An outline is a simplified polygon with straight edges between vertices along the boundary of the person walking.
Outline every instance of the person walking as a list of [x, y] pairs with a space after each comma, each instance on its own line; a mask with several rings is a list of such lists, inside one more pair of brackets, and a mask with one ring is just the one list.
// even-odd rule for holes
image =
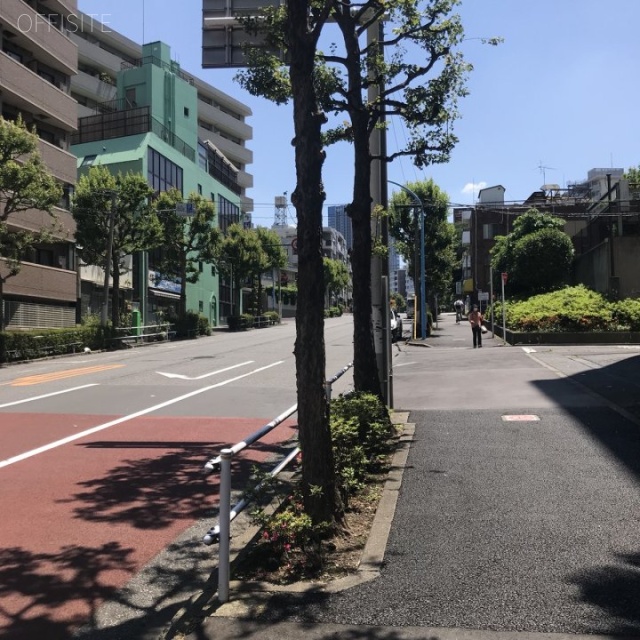
[[463, 315], [464, 303], [461, 299], [457, 299], [454, 304], [454, 306], [456, 313], [456, 323], [459, 323], [462, 318]]
[[482, 327], [483, 317], [477, 305], [473, 305], [473, 310], [469, 313], [468, 318], [471, 326], [473, 339], [473, 348], [482, 348]]

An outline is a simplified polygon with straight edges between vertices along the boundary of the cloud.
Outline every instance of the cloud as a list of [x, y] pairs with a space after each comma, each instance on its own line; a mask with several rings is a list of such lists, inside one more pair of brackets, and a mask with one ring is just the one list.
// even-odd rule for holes
[[482, 181], [477, 183], [468, 183], [463, 187], [462, 192], [463, 194], [468, 195], [470, 194], [475, 197], [475, 195], [480, 189], [486, 188], [487, 184], [485, 181]]

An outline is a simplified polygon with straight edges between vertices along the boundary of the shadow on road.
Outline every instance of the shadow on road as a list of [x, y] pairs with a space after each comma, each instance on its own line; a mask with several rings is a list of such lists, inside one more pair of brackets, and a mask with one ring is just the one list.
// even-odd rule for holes
[[[581, 372], [563, 379], [536, 381], [535, 385], [560, 405], [576, 419], [581, 428], [625, 469], [635, 479], [636, 493], [640, 492], [637, 486], [640, 481], [640, 356], [633, 356], [610, 365]], [[596, 607], [608, 615], [613, 628], [612, 633], [640, 635], [640, 547], [636, 552], [626, 553], [616, 552], [611, 548], [603, 550], [603, 555], [608, 555], [610, 563], [583, 569], [566, 577], [566, 581], [578, 588], [577, 600]], [[606, 400], [605, 406], [585, 407], [563, 404], [562, 397], [566, 397], [567, 381], [578, 384]], [[629, 516], [624, 506], [637, 501], [638, 497], [620, 496], [621, 520]], [[627, 534], [637, 541], [637, 531], [632, 531]]]

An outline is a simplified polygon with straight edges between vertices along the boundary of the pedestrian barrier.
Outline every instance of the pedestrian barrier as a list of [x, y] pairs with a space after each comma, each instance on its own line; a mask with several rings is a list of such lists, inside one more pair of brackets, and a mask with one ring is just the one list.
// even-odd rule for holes
[[[205, 534], [203, 541], [206, 545], [219, 544], [218, 577], [218, 600], [222, 603], [227, 602], [229, 598], [230, 560], [230, 524], [250, 503], [250, 498], [243, 498], [231, 509], [231, 461], [234, 455], [242, 451], [259, 440], [296, 412], [299, 405], [295, 404], [270, 422], [262, 427], [247, 438], [229, 448], [222, 449], [219, 456], [211, 459], [204, 466], [205, 473], [211, 473], [218, 469], [220, 470], [219, 524], [212, 528]], [[282, 472], [301, 451], [296, 446], [284, 459], [269, 472], [269, 478], [274, 478]], [[354, 365], [352, 361], [325, 383], [327, 402], [330, 402], [332, 385]], [[251, 493], [255, 494], [267, 483], [266, 479], [255, 487]]]
[[123, 345], [131, 347], [149, 342], [169, 340], [175, 335], [175, 331], [172, 331], [170, 323], [163, 323], [136, 327], [121, 327], [114, 329], [119, 332], [123, 332], [123, 335], [117, 335], [112, 340], [117, 344]]

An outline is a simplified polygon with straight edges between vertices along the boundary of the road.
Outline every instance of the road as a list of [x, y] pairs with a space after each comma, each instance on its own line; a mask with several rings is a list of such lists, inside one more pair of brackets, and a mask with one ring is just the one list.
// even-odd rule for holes
[[[127, 600], [127, 590], [143, 568], [148, 572], [140, 589], [148, 599], [121, 603], [137, 610], [139, 619], [154, 611], [167, 619], [176, 611], [172, 593], [199, 565], [211, 570], [211, 554], [201, 542], [203, 530], [214, 524], [217, 478], [203, 475], [203, 464], [225, 446], [239, 441], [296, 403], [294, 355], [295, 323], [290, 321], [271, 328], [238, 334], [220, 333], [193, 341], [165, 343], [112, 353], [94, 353], [0, 368], [0, 509], [3, 515], [0, 531], [0, 638], [61, 640], [83, 625], [98, 628], [100, 605], [107, 600]], [[326, 322], [327, 374], [329, 378], [353, 359], [351, 316]], [[237, 463], [236, 489], [240, 489], [254, 463], [263, 461], [295, 434], [295, 415]], [[148, 573], [155, 557], [173, 547], [173, 576], [160, 566]], [[350, 387], [349, 374], [335, 383], [335, 394]]]

